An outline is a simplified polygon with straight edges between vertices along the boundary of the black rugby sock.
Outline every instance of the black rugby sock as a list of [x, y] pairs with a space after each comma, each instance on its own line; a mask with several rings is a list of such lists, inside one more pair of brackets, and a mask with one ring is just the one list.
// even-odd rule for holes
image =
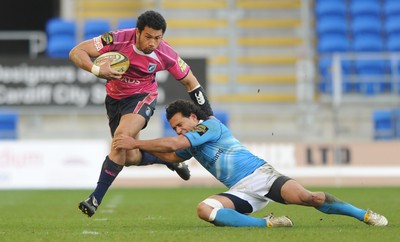
[[105, 194], [119, 173], [123, 168], [123, 166], [115, 163], [106, 156], [105, 161], [104, 161], [96, 188], [92, 194], [97, 200], [98, 204], [100, 204]]

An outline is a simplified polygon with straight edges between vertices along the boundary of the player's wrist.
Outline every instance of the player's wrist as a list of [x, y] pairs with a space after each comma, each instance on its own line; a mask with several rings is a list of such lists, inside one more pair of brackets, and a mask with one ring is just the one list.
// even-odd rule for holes
[[193, 102], [199, 106], [204, 111], [207, 116], [213, 116], [213, 111], [211, 107], [207, 97], [203, 88], [199, 85], [194, 89], [189, 92], [189, 95]]
[[95, 76], [99, 76], [100, 72], [100, 66], [93, 64], [92, 68], [91, 69], [91, 74], [92, 72]]

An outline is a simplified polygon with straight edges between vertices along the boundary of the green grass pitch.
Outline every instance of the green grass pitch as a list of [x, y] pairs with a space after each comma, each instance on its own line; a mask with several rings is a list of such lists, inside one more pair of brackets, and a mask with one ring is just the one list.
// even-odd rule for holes
[[335, 195], [339, 198], [362, 208], [369, 208], [386, 216], [389, 221], [389, 227], [372, 227], [360, 222], [353, 218], [343, 216], [323, 214], [312, 208], [290, 205], [271, 203], [264, 210], [252, 215], [260, 217], [272, 212], [276, 215], [288, 215], [295, 223], [294, 228], [240, 228], [216, 227], [197, 218], [196, 207], [198, 203], [210, 195], [225, 191], [224, 188], [186, 188], [139, 188], [123, 189], [111, 188], [108, 193], [98, 211], [92, 218], [85, 217], [77, 208], [78, 203], [88, 195], [90, 191], [86, 190], [0, 190], [0, 241], [67, 241], [72, 242], [85, 241], [162, 241], [166, 242], [179, 241], [187, 242], [196, 241], [216, 242], [251, 241], [354, 241], [400, 241], [400, 211], [399, 207], [400, 195], [400, 187], [320, 188], [309, 188], [313, 190], [322, 190]]

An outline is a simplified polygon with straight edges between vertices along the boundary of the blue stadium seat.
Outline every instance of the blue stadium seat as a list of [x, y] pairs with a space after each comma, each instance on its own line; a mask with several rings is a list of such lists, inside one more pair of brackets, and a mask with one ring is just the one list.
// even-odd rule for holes
[[384, 14], [386, 18], [395, 15], [400, 15], [400, 1], [396, 0], [385, 0], [383, 4], [383, 14]]
[[351, 29], [353, 34], [355, 35], [359, 34], [368, 33], [381, 34], [382, 32], [382, 25], [381, 18], [377, 16], [373, 15], [361, 15], [353, 18], [351, 22]]
[[[319, 89], [322, 93], [328, 94], [332, 94], [333, 92], [333, 84], [332, 63], [332, 59], [329, 55], [329, 57], [324, 57], [320, 58], [319, 63], [319, 72], [320, 76]], [[351, 73], [352, 65], [352, 61], [346, 60], [342, 60], [341, 62], [342, 76], [342, 91], [343, 93], [347, 93], [352, 91], [352, 84], [349, 79], [349, 74]]]
[[88, 19], [84, 21], [83, 28], [83, 34], [84, 40], [86, 40], [91, 39], [100, 35], [111, 30], [111, 25], [108, 19]]
[[130, 19], [120, 19], [117, 24], [117, 29], [123, 29], [132, 28], [136, 28], [136, 24], [137, 20], [132, 18], [128, 18]]
[[[399, 11], [399, 15], [391, 15], [387, 16], [384, 26], [384, 27], [386, 34], [386, 49], [389, 51], [400, 51], [400, 13]], [[400, 6], [400, 1], [399, 4]]]
[[396, 138], [399, 139], [400, 139], [400, 109], [397, 109], [393, 110], [393, 116], [395, 128]]
[[18, 127], [18, 123], [19, 117], [17, 113], [8, 111], [2, 112], [4, 111], [0, 112], [0, 140], [12, 140], [17, 139], [18, 135], [18, 131], [17, 133]]
[[347, 23], [347, 19], [343, 16], [327, 15], [329, 16], [324, 16], [319, 19], [316, 24], [316, 28], [318, 36], [320, 37], [325, 34], [336, 34], [334, 33], [341, 34], [346, 34], [348, 30]]
[[318, 40], [318, 51], [321, 53], [345, 52], [350, 50], [350, 46], [349, 41], [346, 35], [344, 34], [328, 34], [321, 36]]
[[[318, 63], [319, 71], [320, 75], [325, 76], [327, 77], [331, 75], [332, 61], [332, 57], [328, 56], [330, 57], [323, 57], [319, 59]], [[352, 65], [352, 61], [346, 60], [342, 60], [341, 63], [342, 70], [342, 74], [347, 75], [351, 72]]]
[[357, 81], [354, 86], [357, 92], [368, 95], [373, 95], [377, 94], [382, 93], [386, 90], [387, 84], [383, 76], [385, 72], [386, 64], [385, 60], [355, 60], [355, 70], [357, 75]]
[[[320, 81], [319, 85], [319, 89], [321, 93], [328, 94], [332, 94], [333, 92], [333, 80], [330, 78], [322, 78]], [[352, 91], [352, 84], [348, 78], [344, 77], [342, 80], [342, 93], [348, 93]]]
[[382, 8], [381, 4], [379, 0], [352, 0], [349, 6], [349, 10], [351, 17], [362, 16], [370, 15], [371, 16], [376, 16], [380, 17], [381, 15], [381, 8]]
[[344, 0], [338, 0], [334, 1], [328, 0], [320, 0], [315, 3], [315, 14], [317, 19], [322, 18], [320, 17], [325, 16], [332, 15], [345, 17], [347, 9], [346, 8], [346, 1]]
[[375, 110], [372, 116], [373, 120], [374, 132], [374, 139], [377, 140], [389, 140], [393, 139], [395, 135], [395, 131], [393, 117], [393, 112], [390, 110]]
[[388, 35], [386, 45], [388, 51], [400, 51], [400, 33], [396, 34]]
[[364, 34], [359, 34], [355, 35], [352, 43], [352, 47], [354, 51], [359, 52], [377, 52], [382, 51], [384, 50], [384, 46], [383, 41], [381, 34], [377, 34], [368, 33]]
[[68, 58], [69, 53], [71, 49], [75, 46], [77, 42], [76, 37], [76, 23], [73, 21], [68, 21], [63, 19], [57, 18], [52, 19], [48, 20], [45, 27], [48, 40], [46, 52], [47, 56], [54, 58]]

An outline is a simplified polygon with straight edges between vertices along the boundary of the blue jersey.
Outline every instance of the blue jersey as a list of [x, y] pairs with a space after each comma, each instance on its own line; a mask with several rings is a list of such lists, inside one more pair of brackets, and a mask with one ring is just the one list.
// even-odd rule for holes
[[213, 118], [211, 118], [199, 124], [190, 132], [184, 134], [189, 140], [191, 144], [191, 147], [175, 152], [178, 156], [186, 160], [193, 157], [206, 169], [215, 177], [225, 185], [230, 188], [242, 179], [251, 174], [258, 168], [263, 165], [265, 161], [254, 155], [235, 138], [231, 133], [229, 129], [218, 120]]

